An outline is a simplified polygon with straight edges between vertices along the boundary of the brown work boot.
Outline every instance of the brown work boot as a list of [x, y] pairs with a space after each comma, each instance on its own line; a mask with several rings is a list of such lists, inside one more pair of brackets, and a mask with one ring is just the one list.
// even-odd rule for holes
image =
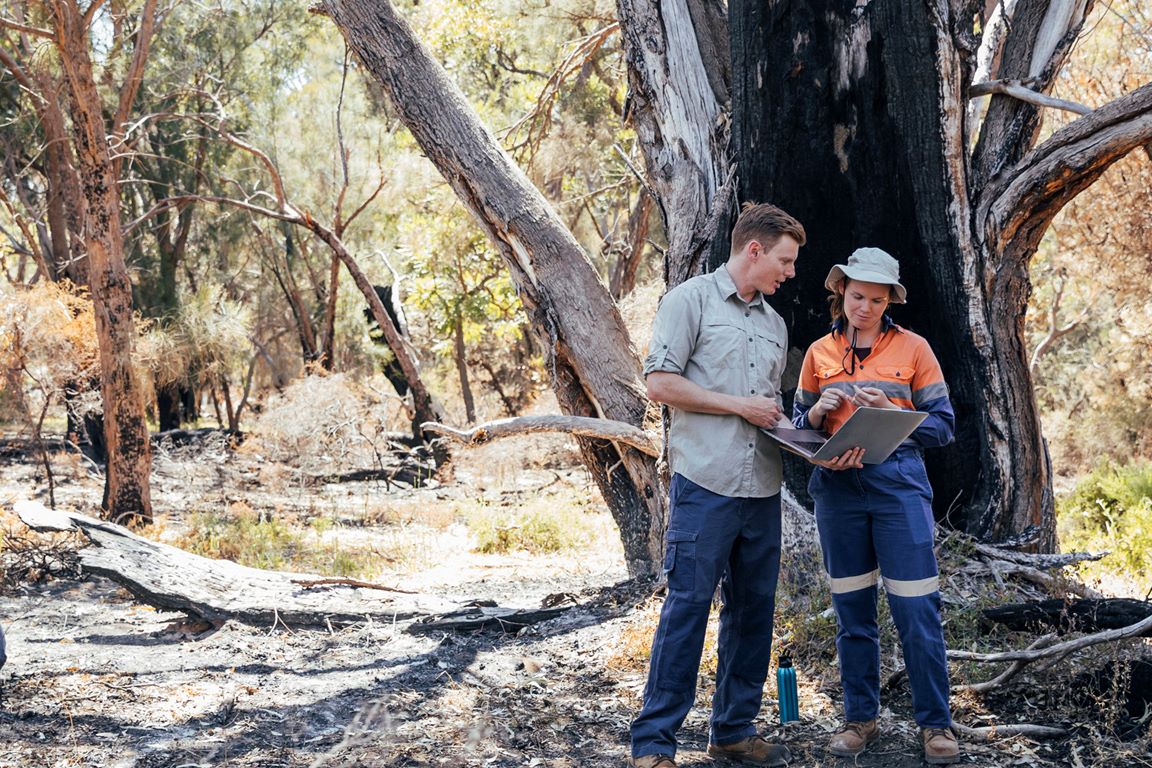
[[672, 757], [665, 755], [647, 755], [645, 756], [630, 758], [630, 765], [636, 768], [678, 768]]
[[786, 766], [791, 758], [790, 752], [786, 746], [778, 744], [774, 744], [759, 736], [754, 736], [732, 743], [723, 745], [710, 743], [707, 749], [707, 754], [711, 757], [760, 766]]
[[958, 743], [954, 734], [950, 728], [923, 728], [921, 732], [921, 739], [923, 747], [925, 760], [928, 764], [936, 765], [956, 763], [959, 759], [960, 753]]
[[830, 740], [827, 747], [827, 751], [834, 755], [844, 757], [854, 757], [864, 752], [867, 746], [879, 737], [879, 729], [877, 721], [874, 719], [866, 722], [852, 721], [847, 722]]

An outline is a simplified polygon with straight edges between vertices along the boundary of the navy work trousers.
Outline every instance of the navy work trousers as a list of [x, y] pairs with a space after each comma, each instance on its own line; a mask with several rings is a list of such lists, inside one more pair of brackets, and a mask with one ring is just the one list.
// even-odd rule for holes
[[877, 615], [878, 582], [882, 577], [893, 619], [899, 635], [910, 686], [916, 723], [921, 727], [950, 727], [948, 668], [941, 621], [937, 563], [933, 547], [934, 521], [931, 504], [932, 493], [919, 451], [903, 449], [880, 464], [838, 471], [816, 468], [809, 483], [826, 568], [830, 576], [833, 606], [839, 623], [836, 640], [844, 698], [845, 718], [849, 721], [868, 721], [878, 716], [880, 649]]
[[717, 681], [710, 724], [711, 743], [730, 744], [756, 734], [752, 722], [759, 712], [770, 659], [776, 586], [779, 569], [781, 533], [780, 495], [764, 498], [735, 498], [715, 494], [678, 475], [673, 475], [670, 493], [671, 508], [665, 561], [668, 589], [653, 644], [642, 708], [631, 729], [632, 753], [635, 757], [655, 754], [676, 755], [676, 735], [696, 697], [697, 679], [709, 613], [717, 582], [721, 583], [722, 606], [719, 621]]

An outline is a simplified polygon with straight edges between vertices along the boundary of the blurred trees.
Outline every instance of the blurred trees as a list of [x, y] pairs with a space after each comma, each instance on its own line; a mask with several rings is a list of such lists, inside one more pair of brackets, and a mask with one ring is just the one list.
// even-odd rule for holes
[[[1049, 338], [1052, 342], [1034, 357], [1033, 377], [1056, 472], [1075, 477], [1105, 457], [1120, 461], [1152, 458], [1152, 379], [1152, 297], [1145, 278], [1152, 273], [1152, 151], [1151, 147], [1122, 159], [1061, 212], [1046, 235], [1033, 266], [1033, 290], [1028, 317], [1029, 342], [1034, 354]], [[1152, 80], [1152, 8], [1136, 0], [1116, 0], [1100, 10], [1098, 21], [1073, 52], [1067, 74], [1056, 82], [1053, 94], [1091, 108], [1104, 103], [1116, 89], [1130, 90]], [[1073, 113], [1053, 113], [1053, 129], [1071, 121]]]

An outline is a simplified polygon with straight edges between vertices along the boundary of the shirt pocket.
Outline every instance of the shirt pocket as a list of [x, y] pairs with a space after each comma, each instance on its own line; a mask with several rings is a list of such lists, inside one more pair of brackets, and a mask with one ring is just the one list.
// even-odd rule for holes
[[754, 344], [754, 336], [743, 328], [730, 323], [712, 322], [703, 326], [700, 341], [693, 355], [694, 361], [704, 368], [722, 369], [746, 367], [749, 357], [749, 348]]
[[844, 373], [844, 368], [841, 366], [827, 366], [817, 368], [816, 373], [816, 378], [821, 384]]
[[902, 366], [882, 365], [875, 368], [877, 374], [883, 378], [904, 384], [910, 386], [916, 372], [915, 368], [910, 365]]

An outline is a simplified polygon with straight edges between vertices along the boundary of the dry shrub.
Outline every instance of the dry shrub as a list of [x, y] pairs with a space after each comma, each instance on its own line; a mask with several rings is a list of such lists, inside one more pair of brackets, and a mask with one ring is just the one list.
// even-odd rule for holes
[[244, 448], [272, 460], [286, 463], [304, 471], [329, 473], [353, 468], [383, 466], [391, 449], [388, 436], [405, 430], [409, 423], [402, 400], [386, 393], [387, 382], [381, 376], [361, 381], [344, 374], [306, 376], [292, 383], [282, 394], [271, 399], [252, 425], [251, 435]]
[[40, 583], [56, 577], [77, 578], [80, 573], [79, 560], [77, 552], [85, 543], [80, 533], [35, 533], [19, 522], [15, 515], [0, 508], [0, 593], [9, 592], [19, 584]]
[[[85, 389], [98, 373], [98, 350], [92, 304], [85, 290], [64, 282], [39, 281], [29, 288], [0, 282], [0, 410], [6, 403], [16, 406], [16, 414], [23, 418], [43, 407], [46, 398], [60, 403], [66, 387]], [[99, 411], [100, 405], [98, 392], [80, 393], [84, 407]]]

